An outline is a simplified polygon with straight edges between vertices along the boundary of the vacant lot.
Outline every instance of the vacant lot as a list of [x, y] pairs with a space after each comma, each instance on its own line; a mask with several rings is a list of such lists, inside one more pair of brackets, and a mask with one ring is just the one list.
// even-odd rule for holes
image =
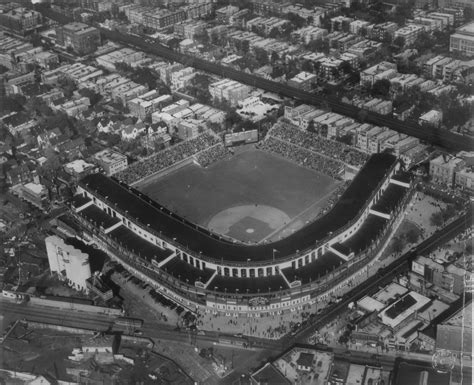
[[337, 187], [337, 182], [330, 177], [302, 167], [279, 157], [257, 150], [250, 150], [235, 155], [231, 158], [214, 164], [206, 168], [195, 165], [188, 165], [167, 176], [135, 187], [170, 209], [198, 224], [212, 229], [216, 232], [247, 242], [257, 242], [270, 235], [277, 233], [291, 222], [292, 229], [300, 227], [305, 223], [298, 224], [298, 216], [305, 211], [313, 211], [315, 216], [324, 205], [327, 197]]

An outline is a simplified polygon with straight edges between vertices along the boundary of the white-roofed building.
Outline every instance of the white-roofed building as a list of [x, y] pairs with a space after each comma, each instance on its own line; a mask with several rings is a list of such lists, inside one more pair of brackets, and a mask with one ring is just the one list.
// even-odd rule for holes
[[387, 306], [385, 304], [369, 296], [365, 296], [357, 302], [357, 307], [366, 312], [371, 313], [374, 311], [378, 312]]
[[398, 330], [414, 317], [415, 313], [430, 303], [430, 299], [413, 291], [410, 291], [379, 314], [382, 323], [395, 331]]
[[86, 283], [86, 280], [91, 277], [91, 271], [89, 261], [89, 255], [69, 244], [68, 244], [62, 239], [55, 235], [46, 238], [45, 241], [48, 258], [51, 274], [56, 273], [59, 279], [67, 281], [71, 286], [78, 290], [88, 291]]

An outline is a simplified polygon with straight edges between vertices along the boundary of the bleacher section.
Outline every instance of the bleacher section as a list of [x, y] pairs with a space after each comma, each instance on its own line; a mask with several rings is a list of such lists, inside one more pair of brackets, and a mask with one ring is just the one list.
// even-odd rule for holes
[[318, 277], [321, 277], [335, 268], [341, 265], [345, 261], [335, 254], [331, 252], [326, 252], [316, 260], [307, 264], [300, 268], [293, 268], [291, 267], [283, 269], [282, 272], [290, 283], [297, 280], [300, 280], [302, 284], [303, 284], [318, 280]]

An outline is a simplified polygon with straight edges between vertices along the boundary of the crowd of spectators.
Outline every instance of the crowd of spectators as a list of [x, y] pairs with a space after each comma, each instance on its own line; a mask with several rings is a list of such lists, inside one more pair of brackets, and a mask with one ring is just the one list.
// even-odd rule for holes
[[368, 155], [342, 142], [327, 139], [309, 131], [304, 131], [291, 124], [279, 122], [279, 124], [275, 125], [271, 132], [272, 136], [321, 154], [341, 161], [352, 166], [361, 167], [368, 160]]
[[226, 147], [220, 143], [216, 145], [197, 154], [196, 159], [199, 164], [203, 167], [206, 167], [211, 164], [217, 161], [230, 157], [230, 154]]
[[350, 183], [350, 181], [345, 181], [340, 184], [339, 184], [336, 189], [332, 192], [329, 198], [326, 202], [324, 206], [318, 214], [318, 217], [323, 215], [330, 211], [332, 208], [342, 195], [345, 190], [346, 190]]
[[336, 179], [340, 179], [344, 169], [344, 165], [342, 162], [328, 158], [317, 153], [280, 139], [278, 139], [272, 136], [267, 136], [267, 139], [259, 144], [259, 148], [266, 151], [277, 154], [297, 163], [302, 166], [312, 169], [332, 177]]
[[134, 183], [139, 180], [169, 167], [178, 162], [188, 158], [219, 143], [219, 139], [209, 133], [205, 133], [195, 138], [182, 142], [157, 153], [141, 161], [130, 164], [128, 168], [120, 172], [115, 175], [118, 179], [128, 184]]

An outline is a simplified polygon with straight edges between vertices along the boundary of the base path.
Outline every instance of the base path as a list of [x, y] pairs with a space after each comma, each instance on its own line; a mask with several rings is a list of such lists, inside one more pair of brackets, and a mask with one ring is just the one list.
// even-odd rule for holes
[[[233, 234], [232, 228], [235, 228], [235, 225], [247, 218], [252, 218], [256, 220], [254, 224], [258, 225], [258, 222], [262, 222], [267, 225], [270, 230], [275, 230], [290, 222], [291, 218], [284, 212], [274, 207], [263, 205], [243, 205], [239, 206], [235, 206], [222, 211], [212, 217], [206, 227], [217, 233], [234, 237], [239, 240], [239, 234]], [[246, 234], [253, 234], [260, 235], [260, 230], [253, 227], [248, 227], [244, 229]]]

